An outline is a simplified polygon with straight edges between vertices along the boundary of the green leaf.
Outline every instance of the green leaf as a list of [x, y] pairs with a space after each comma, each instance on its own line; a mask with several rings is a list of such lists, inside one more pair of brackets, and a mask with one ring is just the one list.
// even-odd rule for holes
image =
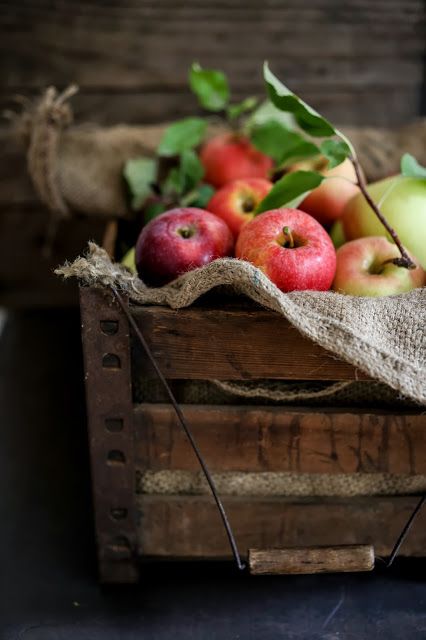
[[204, 175], [204, 168], [197, 154], [192, 150], [188, 150], [181, 153], [180, 164], [180, 169], [181, 179], [183, 183], [183, 191], [184, 193], [191, 190], [200, 182]]
[[319, 150], [317, 146], [312, 143], [308, 142], [300, 135], [290, 130], [277, 121], [269, 120], [253, 128], [251, 134], [251, 139], [255, 147], [267, 155], [273, 158], [279, 166], [290, 159], [299, 159], [314, 156], [319, 154]]
[[170, 170], [168, 175], [163, 184], [163, 190], [167, 193], [182, 195], [192, 190], [200, 181], [204, 174], [204, 169], [198, 157], [193, 150], [186, 150], [180, 154], [180, 158], [178, 167], [174, 167]]
[[271, 72], [266, 61], [264, 64], [264, 78], [267, 85], [268, 94], [271, 101], [277, 108], [285, 112], [289, 112], [294, 115], [299, 126], [307, 133], [315, 137], [328, 137], [337, 133], [331, 123], [329, 122], [292, 92]]
[[220, 71], [203, 69], [198, 63], [194, 63], [190, 69], [189, 78], [189, 83], [192, 91], [196, 94], [201, 105], [207, 110], [216, 112], [224, 109], [228, 102], [230, 93], [227, 79], [224, 73]]
[[158, 201], [159, 202], [154, 202], [150, 204], [145, 208], [144, 215], [144, 220], [145, 224], [155, 218], [166, 210], [166, 206], [162, 202]]
[[189, 117], [174, 123], [166, 128], [159, 146], [158, 151], [159, 155], [168, 157], [178, 155], [186, 150], [191, 149], [199, 145], [202, 141], [206, 132], [207, 127], [207, 123], [203, 118]]
[[252, 127], [263, 124], [267, 121], [272, 120], [278, 122], [290, 130], [295, 130], [297, 126], [293, 115], [282, 111], [275, 107], [269, 99], [267, 99], [259, 105], [255, 111], [251, 114], [247, 123], [247, 127], [249, 131]]
[[417, 160], [410, 153], [405, 153], [401, 159], [401, 174], [405, 177], [421, 178], [426, 179], [426, 168], [419, 164]]
[[138, 210], [146, 199], [152, 192], [151, 185], [156, 181], [158, 166], [156, 159], [142, 158], [133, 159], [126, 162], [123, 170], [123, 174], [129, 188], [132, 197], [131, 202], [131, 209]]
[[341, 140], [329, 139], [321, 143], [320, 148], [321, 153], [329, 160], [328, 169], [331, 169], [341, 164], [344, 160], [350, 156], [351, 151], [348, 145], [345, 141]]
[[256, 97], [248, 97], [241, 102], [236, 104], [230, 105], [228, 106], [227, 111], [228, 118], [232, 120], [238, 118], [245, 113], [253, 110], [257, 106], [258, 100]]
[[215, 189], [211, 185], [205, 184], [201, 184], [195, 189], [186, 195], [182, 202], [183, 205], [196, 207], [204, 209], [208, 203], [215, 192]]
[[273, 187], [266, 197], [261, 201], [256, 210], [256, 214], [260, 213], [287, 205], [296, 206], [296, 199], [303, 195], [304, 196], [310, 191], [319, 186], [325, 177], [313, 171], [297, 171], [288, 174], [275, 183]]

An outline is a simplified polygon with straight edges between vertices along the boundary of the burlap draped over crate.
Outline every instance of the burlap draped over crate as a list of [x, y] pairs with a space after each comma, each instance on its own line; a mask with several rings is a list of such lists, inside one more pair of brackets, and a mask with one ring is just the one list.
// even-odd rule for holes
[[[124, 124], [108, 127], [88, 124], [74, 125], [72, 111], [68, 101], [78, 90], [72, 85], [61, 94], [51, 86], [35, 104], [28, 104], [24, 113], [14, 119], [16, 128], [27, 148], [28, 170], [39, 198], [58, 219], [69, 217], [73, 212], [93, 216], [109, 218], [123, 217], [130, 213], [122, 173], [125, 162], [129, 159], [141, 156], [154, 156], [166, 125], [131, 126]], [[420, 120], [394, 130], [366, 127], [339, 127], [353, 142], [368, 181], [374, 181], [398, 172], [402, 151], [411, 152], [421, 163], [426, 164], [426, 119]], [[211, 124], [207, 135], [212, 136], [224, 130], [224, 125]]]
[[257, 268], [247, 262], [229, 258], [220, 259], [186, 274], [169, 284], [160, 288], [149, 288], [136, 276], [120, 265], [113, 263], [105, 251], [91, 242], [87, 255], [59, 268], [56, 273], [66, 278], [76, 277], [84, 284], [116, 287], [126, 294], [132, 303], [163, 305], [176, 309], [187, 307], [205, 293], [218, 286], [231, 287], [236, 293], [245, 295], [264, 307], [278, 312], [304, 335], [342, 359], [349, 362], [375, 379], [389, 385], [396, 392], [426, 406], [426, 288], [417, 289], [405, 294], [380, 298], [354, 297], [332, 292], [320, 292], [310, 291], [283, 293]]

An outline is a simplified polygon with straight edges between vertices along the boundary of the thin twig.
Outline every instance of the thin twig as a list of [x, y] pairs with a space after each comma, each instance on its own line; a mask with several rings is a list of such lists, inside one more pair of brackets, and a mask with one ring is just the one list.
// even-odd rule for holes
[[233, 555], [239, 570], [245, 570], [245, 565], [241, 559], [233, 532], [223, 505], [218, 493], [213, 479], [200, 452], [180, 407], [176, 400], [172, 391], [168, 383], [160, 369], [144, 337], [129, 310], [115, 287], [111, 285], [111, 288], [128, 321], [135, 333], [166, 391], [172, 405], [190, 443], [205, 476], [218, 509], [230, 544]]
[[357, 178], [358, 185], [365, 199], [382, 224], [391, 236], [400, 251], [401, 257], [393, 259], [392, 263], [400, 267], [403, 267], [409, 269], [415, 269], [416, 267], [403, 246], [395, 230], [390, 225], [373, 200], [367, 190], [366, 185], [360, 166], [358, 159], [355, 155], [351, 155], [349, 158], [353, 164]]

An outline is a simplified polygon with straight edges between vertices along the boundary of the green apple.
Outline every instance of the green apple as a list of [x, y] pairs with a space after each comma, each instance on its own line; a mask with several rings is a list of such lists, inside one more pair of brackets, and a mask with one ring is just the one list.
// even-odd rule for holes
[[128, 251], [122, 259], [121, 262], [122, 265], [128, 268], [131, 272], [135, 274], [137, 270], [136, 271], [135, 254], [135, 247], [134, 247], [129, 250]]
[[[374, 202], [380, 205], [380, 210], [397, 233], [402, 243], [420, 262], [422, 266], [426, 268], [426, 179], [395, 176], [369, 185], [367, 189]], [[342, 218], [344, 233], [347, 240], [368, 236], [389, 236], [381, 223], [360, 192], [350, 200], [346, 207]]]
[[342, 221], [338, 219], [331, 228], [330, 232], [330, 236], [334, 246], [336, 250], [346, 242], [346, 238], [344, 233]]

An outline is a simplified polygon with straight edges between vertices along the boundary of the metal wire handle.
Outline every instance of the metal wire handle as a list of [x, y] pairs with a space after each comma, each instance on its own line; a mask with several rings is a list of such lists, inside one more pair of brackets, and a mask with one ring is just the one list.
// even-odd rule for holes
[[115, 287], [111, 285], [111, 288], [119, 304], [123, 311], [156, 372], [168, 395], [171, 403], [182, 426], [201, 467], [207, 481], [221, 517], [235, 561], [239, 570], [244, 570], [246, 565], [242, 562], [233, 531], [222, 502], [219, 496], [213, 479], [206, 464], [183, 414], [166, 379], [160, 369], [152, 353], [150, 348], [125, 303]]
[[[193, 436], [180, 407], [166, 379], [160, 369], [153, 355], [151, 350], [122, 297], [114, 286], [110, 285], [113, 292], [130, 325], [143, 348], [166, 391], [172, 405], [183, 429], [196, 456], [207, 481], [221, 517], [226, 532], [233, 556], [239, 570], [244, 570], [247, 566], [242, 562], [234, 534], [222, 502], [219, 495], [214, 481]], [[394, 561], [418, 514], [426, 501], [426, 494], [423, 494], [409, 517], [396, 541], [386, 565], [389, 569]]]

